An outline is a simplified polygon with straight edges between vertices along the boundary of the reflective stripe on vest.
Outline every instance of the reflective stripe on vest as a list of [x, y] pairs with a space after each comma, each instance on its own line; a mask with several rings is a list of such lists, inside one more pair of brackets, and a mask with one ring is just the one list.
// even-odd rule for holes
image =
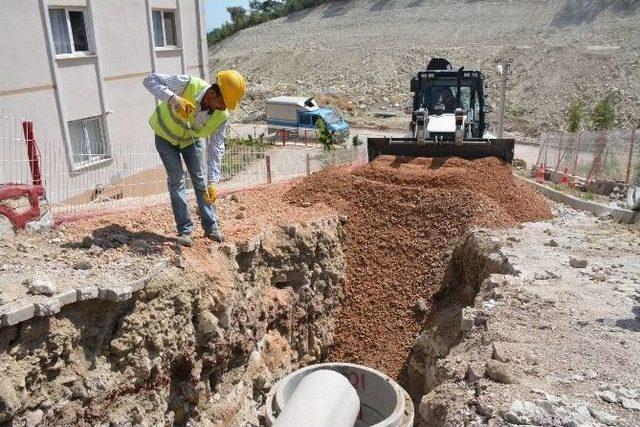
[[[190, 127], [189, 123], [194, 123], [196, 116], [196, 111], [192, 112], [186, 120], [181, 119], [176, 113], [168, 102], [162, 102], [156, 108], [154, 112], [149, 119], [149, 123], [154, 132], [169, 142], [173, 145], [183, 148], [191, 144], [199, 138], [207, 137], [213, 134], [228, 117], [228, 111], [215, 111], [204, 124], [200, 130]], [[198, 95], [209, 87], [207, 83], [196, 77], [191, 77], [183, 93], [182, 97], [195, 105]]]

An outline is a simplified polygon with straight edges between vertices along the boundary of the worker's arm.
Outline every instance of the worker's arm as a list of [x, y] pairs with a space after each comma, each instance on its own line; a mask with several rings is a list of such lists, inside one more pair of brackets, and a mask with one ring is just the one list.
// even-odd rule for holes
[[222, 159], [225, 149], [225, 143], [228, 132], [228, 122], [224, 122], [216, 131], [212, 136], [208, 138], [207, 151], [208, 158], [207, 161], [207, 177], [209, 185], [216, 185], [219, 181], [221, 177], [221, 165]]
[[190, 75], [172, 75], [157, 73], [151, 73], [143, 79], [143, 86], [160, 101], [167, 101], [176, 95], [180, 98], [183, 94], [190, 79]]

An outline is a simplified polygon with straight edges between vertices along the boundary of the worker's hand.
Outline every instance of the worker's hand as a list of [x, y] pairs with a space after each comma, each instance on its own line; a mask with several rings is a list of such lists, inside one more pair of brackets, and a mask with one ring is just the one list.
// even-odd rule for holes
[[175, 95], [170, 98], [170, 104], [176, 111], [179, 116], [184, 119], [187, 119], [190, 114], [195, 110], [195, 106], [189, 101], [179, 96]]
[[217, 199], [217, 190], [216, 185], [212, 183], [208, 185], [205, 191], [204, 196], [204, 200], [209, 204], [214, 204]]

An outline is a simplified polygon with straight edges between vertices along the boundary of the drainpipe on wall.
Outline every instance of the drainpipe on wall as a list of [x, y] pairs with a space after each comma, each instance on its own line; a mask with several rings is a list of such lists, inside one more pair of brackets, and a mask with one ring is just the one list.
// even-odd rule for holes
[[55, 47], [53, 41], [53, 37], [49, 17], [48, 4], [47, 0], [40, 0], [41, 16], [43, 25], [48, 57], [56, 102], [63, 142], [66, 149], [65, 155], [67, 162], [69, 171], [73, 171], [73, 163], [69, 154], [73, 152], [70, 146], [70, 138], [67, 123], [67, 117], [66, 113], [64, 95], [59, 85], [60, 81], [57, 63], [55, 57]]

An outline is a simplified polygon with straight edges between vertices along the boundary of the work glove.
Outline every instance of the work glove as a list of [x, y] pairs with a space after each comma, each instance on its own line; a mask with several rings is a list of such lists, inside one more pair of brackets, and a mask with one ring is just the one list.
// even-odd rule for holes
[[204, 193], [204, 199], [206, 203], [210, 204], [214, 204], [217, 199], [217, 190], [216, 185], [212, 183], [208, 185]]
[[195, 110], [195, 106], [189, 101], [177, 95], [175, 95], [170, 98], [169, 102], [172, 108], [177, 112], [178, 116], [186, 120], [191, 113]]

